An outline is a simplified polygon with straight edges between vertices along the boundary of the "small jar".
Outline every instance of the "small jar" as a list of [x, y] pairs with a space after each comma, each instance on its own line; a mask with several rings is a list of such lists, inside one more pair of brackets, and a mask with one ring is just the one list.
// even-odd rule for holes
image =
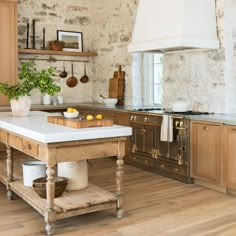
[[58, 104], [63, 104], [63, 97], [64, 96], [60, 95], [58, 97], [57, 95], [57, 100]]
[[58, 104], [58, 100], [59, 99], [55, 98], [53, 100], [53, 105], [57, 105]]

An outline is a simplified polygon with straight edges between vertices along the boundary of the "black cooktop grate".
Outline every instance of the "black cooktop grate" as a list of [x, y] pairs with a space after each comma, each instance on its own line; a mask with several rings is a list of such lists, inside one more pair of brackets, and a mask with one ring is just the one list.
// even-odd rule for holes
[[187, 115], [206, 115], [213, 114], [215, 113], [205, 112], [191, 111], [188, 111], [184, 112], [164, 112], [167, 114], [172, 114]]
[[136, 108], [132, 110], [137, 111], [149, 111], [160, 110], [164, 110], [161, 108]]

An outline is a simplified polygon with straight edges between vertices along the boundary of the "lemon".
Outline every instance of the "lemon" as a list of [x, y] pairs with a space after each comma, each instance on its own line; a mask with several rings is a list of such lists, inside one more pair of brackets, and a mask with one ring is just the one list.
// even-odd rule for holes
[[67, 112], [73, 113], [71, 112], [73, 112], [73, 108], [67, 108]]
[[96, 117], [97, 120], [101, 120], [103, 118], [101, 114], [97, 114]]
[[78, 112], [77, 109], [73, 108], [73, 110], [72, 108], [73, 112]]
[[86, 118], [88, 121], [93, 120], [93, 116], [91, 115], [87, 115]]

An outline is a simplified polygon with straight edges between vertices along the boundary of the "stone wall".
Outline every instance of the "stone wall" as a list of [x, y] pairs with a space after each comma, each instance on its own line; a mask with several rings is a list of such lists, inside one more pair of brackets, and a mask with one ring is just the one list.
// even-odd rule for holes
[[[127, 50], [127, 46], [131, 41], [133, 26], [135, 18], [138, 0], [118, 0], [114, 1], [94, 0], [75, 0], [59, 1], [51, 0], [47, 1], [35, 0], [19, 0], [19, 19], [18, 23], [19, 29], [19, 43], [20, 47], [25, 47], [26, 27], [26, 22], [36, 19], [37, 47], [42, 46], [42, 29], [46, 27], [46, 40], [56, 39], [56, 33], [57, 29], [83, 32], [84, 51], [96, 51], [99, 56], [92, 58], [79, 58], [57, 57], [60, 60], [80, 60], [84, 59], [89, 61], [87, 64], [87, 73], [90, 79], [87, 84], [79, 84], [74, 88], [67, 87], [64, 79], [56, 79], [57, 83], [63, 87], [63, 93], [65, 97], [65, 102], [102, 102], [99, 93], [108, 96], [108, 91], [109, 79], [113, 77], [113, 72], [117, 70], [119, 63], [126, 74], [125, 105], [141, 105], [142, 101], [142, 58], [141, 54], [130, 54]], [[236, 11], [236, 2], [233, 0], [216, 0], [217, 8], [217, 20], [218, 34], [222, 48], [218, 50], [165, 54], [164, 58], [163, 79], [163, 107], [170, 107], [173, 101], [180, 99], [184, 99], [190, 102], [193, 109], [203, 111], [222, 112], [227, 113], [236, 112], [236, 86], [235, 69], [236, 57], [235, 53], [236, 43], [236, 21], [234, 15]], [[75, 62], [75, 76], [79, 79], [83, 74], [83, 63]], [[40, 96], [36, 91], [33, 95], [33, 103], [41, 103]], [[62, 61], [51, 62], [51, 64], [58, 67], [58, 74], [62, 69]], [[47, 66], [50, 62], [46, 61], [37, 61], [37, 64], [41, 67]], [[70, 62], [66, 62], [66, 70], [70, 72]], [[39, 56], [45, 59], [49, 56]], [[26, 55], [19, 55], [25, 59]]]
[[118, 69], [118, 65], [122, 65], [122, 70], [126, 72], [125, 97], [125, 104], [132, 104], [133, 95], [132, 90], [133, 92], [132, 85], [133, 87], [131, 70], [132, 64], [132, 55], [127, 50], [127, 45], [130, 43], [132, 34], [133, 26], [138, 0], [120, 0], [112, 1], [92, 0], [91, 5], [92, 13], [91, 17], [92, 21], [92, 46], [94, 50], [98, 52], [98, 57], [96, 57], [93, 68], [94, 72], [93, 89], [94, 101], [102, 102], [99, 98], [99, 94], [103, 94], [104, 96], [108, 96], [109, 86], [109, 79], [113, 77], [113, 73]]
[[167, 54], [164, 56], [163, 81], [163, 107], [170, 107], [172, 102], [178, 99], [186, 100], [190, 102], [193, 109], [202, 111], [206, 111], [222, 113], [231, 113], [236, 112], [236, 98], [235, 59], [236, 21], [234, 15], [236, 11], [236, 2], [232, 0], [216, 0], [217, 6], [216, 4], [218, 35], [220, 40], [221, 46], [219, 50], [192, 52], [183, 53]]
[[[130, 1], [128, 0], [107, 1], [97, 0], [72, 0], [62, 1], [50, 0], [46, 1], [38, 0], [18, 0], [18, 25], [19, 37], [18, 41], [21, 48], [25, 48], [26, 34], [26, 23], [36, 19], [36, 48], [42, 48], [43, 28], [46, 28], [46, 41], [56, 39], [56, 34], [57, 30], [63, 30], [83, 32], [83, 37], [84, 51], [96, 51], [99, 55], [94, 58], [82, 58], [78, 57], [74, 58], [62, 56], [53, 57], [58, 61], [47, 62], [48, 56], [34, 56], [38, 59], [40, 58], [44, 60], [35, 60], [38, 67], [46, 67], [50, 64], [58, 68], [57, 74], [61, 72], [63, 65], [63, 59], [65, 62], [66, 70], [70, 73], [71, 63], [65, 60], [90, 60], [87, 64], [87, 74], [90, 80], [86, 85], [79, 82], [77, 86], [73, 88], [67, 87], [65, 79], [56, 78], [57, 83], [63, 88], [63, 93], [65, 102], [102, 102], [101, 98], [99, 98], [99, 94], [103, 94], [104, 96], [108, 96], [108, 91], [109, 79], [113, 77], [113, 72], [117, 70], [119, 63], [126, 74], [125, 104], [132, 104], [132, 80], [131, 71], [132, 57], [127, 50], [127, 45], [131, 39], [131, 33], [133, 28], [134, 16], [137, 5], [137, 0]], [[83, 74], [83, 63], [74, 62], [74, 75], [79, 79]], [[33, 103], [41, 103], [41, 96], [36, 90], [32, 95]], [[20, 61], [24, 61], [24, 59], [33, 57], [30, 55], [24, 55], [20, 54]]]
[[[48, 41], [53, 40], [57, 38], [57, 30], [61, 30], [81, 32], [83, 33], [83, 47], [84, 51], [91, 51], [91, 14], [90, 1], [84, 0], [74, 0], [60, 1], [52, 0], [48, 1], [36, 0], [18, 0], [18, 43], [20, 48], [25, 48], [26, 44], [26, 23], [30, 22], [30, 35], [32, 35], [32, 20], [36, 19], [36, 48], [41, 50], [43, 35], [43, 28], [46, 29], [46, 45], [48, 48]], [[66, 70], [68, 73], [68, 79], [71, 75], [71, 60], [74, 60], [73, 64], [74, 66], [74, 75], [79, 80], [82, 76], [84, 72], [84, 66], [83, 62], [77, 62], [85, 60], [90, 62], [86, 63], [88, 76], [93, 80], [92, 72], [93, 58], [58, 56], [53, 56], [52, 60], [48, 62], [49, 56], [47, 55], [25, 55], [19, 54], [20, 62], [25, 61], [26, 58], [36, 58], [35, 62], [38, 67], [45, 68], [50, 65], [56, 66], [58, 76], [63, 68], [63, 61], [64, 61]], [[64, 102], [92, 102], [92, 83], [90, 82], [83, 84], [79, 82], [77, 86], [73, 88], [68, 87], [66, 84], [66, 79], [58, 77], [54, 80], [62, 87], [62, 92], [64, 96]], [[32, 95], [32, 101], [35, 105], [41, 103], [41, 95], [35, 90]], [[33, 47], [30, 42], [30, 47]], [[42, 60], [36, 60], [38, 59], [44, 59]]]

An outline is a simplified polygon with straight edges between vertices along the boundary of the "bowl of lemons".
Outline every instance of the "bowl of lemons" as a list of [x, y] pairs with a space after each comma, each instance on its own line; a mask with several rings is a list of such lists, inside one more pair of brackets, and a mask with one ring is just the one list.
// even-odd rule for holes
[[67, 118], [77, 118], [79, 114], [78, 110], [74, 108], [67, 108], [67, 111], [63, 112], [64, 117]]

